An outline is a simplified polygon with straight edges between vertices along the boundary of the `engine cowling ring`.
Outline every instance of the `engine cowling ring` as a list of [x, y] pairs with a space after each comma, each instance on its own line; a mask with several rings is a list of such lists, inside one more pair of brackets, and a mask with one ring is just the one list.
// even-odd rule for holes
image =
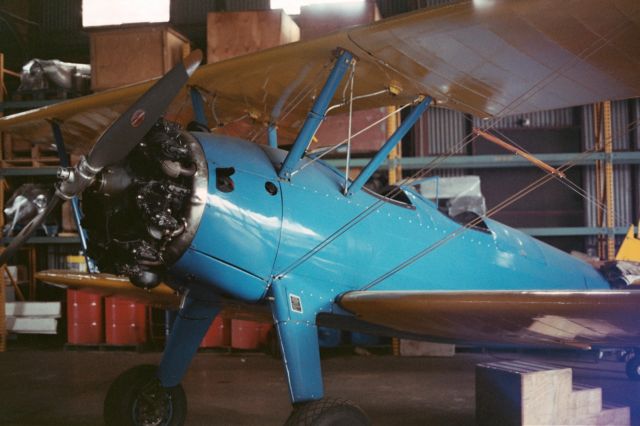
[[167, 266], [169, 266], [177, 261], [187, 249], [191, 243], [199, 227], [202, 218], [206, 203], [208, 191], [208, 166], [204, 152], [199, 142], [188, 131], [181, 131], [181, 136], [186, 142], [193, 156], [193, 160], [196, 167], [196, 171], [193, 175], [192, 188], [192, 193], [186, 216], [186, 229], [180, 235], [175, 238], [165, 251], [164, 259]]

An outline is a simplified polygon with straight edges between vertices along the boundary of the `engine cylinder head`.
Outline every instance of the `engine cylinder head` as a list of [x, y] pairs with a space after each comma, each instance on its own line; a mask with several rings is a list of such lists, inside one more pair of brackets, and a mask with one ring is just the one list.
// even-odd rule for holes
[[133, 284], [142, 288], [151, 288], [159, 284], [166, 271], [186, 250], [194, 236], [203, 213], [206, 196], [208, 176], [207, 163], [199, 143], [189, 133], [183, 132], [174, 124], [161, 119], [122, 163], [108, 168], [99, 173], [90, 191], [86, 191], [84, 196], [87, 200], [83, 224], [89, 235], [89, 255], [95, 259], [100, 271], [127, 275]]

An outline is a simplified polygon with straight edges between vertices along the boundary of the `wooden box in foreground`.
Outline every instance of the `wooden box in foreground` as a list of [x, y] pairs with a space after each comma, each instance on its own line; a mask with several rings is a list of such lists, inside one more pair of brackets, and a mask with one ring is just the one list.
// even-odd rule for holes
[[476, 424], [480, 426], [545, 426], [566, 425], [599, 426], [613, 425], [622, 426], [630, 424], [630, 407], [615, 407], [604, 405], [601, 388], [584, 386], [573, 383], [571, 368], [559, 368], [535, 362], [519, 360], [505, 361], [476, 365]]
[[211, 63], [297, 41], [300, 39], [300, 30], [296, 23], [285, 13], [281, 10], [266, 10], [264, 11], [215, 12], [207, 14], [207, 62]]
[[189, 40], [166, 24], [146, 24], [131, 26], [94, 29], [90, 31], [91, 57], [91, 82], [93, 91], [98, 91], [146, 80], [163, 75], [190, 52]]

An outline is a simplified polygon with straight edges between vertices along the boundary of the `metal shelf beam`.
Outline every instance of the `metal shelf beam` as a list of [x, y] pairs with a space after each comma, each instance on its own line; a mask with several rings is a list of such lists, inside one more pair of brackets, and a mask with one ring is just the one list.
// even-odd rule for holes
[[[26, 244], [80, 244], [80, 239], [78, 236], [58, 237], [51, 237], [37, 236], [29, 238]], [[4, 245], [9, 244], [12, 239], [7, 237], [0, 240], [0, 243]]]
[[[532, 236], [537, 237], [571, 236], [586, 236], [607, 235], [610, 231], [604, 227], [546, 227], [544, 228], [517, 228], [521, 231]], [[626, 235], [628, 228], [626, 227], [613, 227], [613, 233], [617, 235]]]
[[[407, 169], [420, 169], [438, 161], [436, 169], [467, 168], [499, 168], [522, 167], [534, 167], [531, 163], [524, 158], [512, 155], [478, 155], [472, 156], [459, 155], [441, 159], [435, 156], [397, 158], [393, 166], [398, 164]], [[580, 153], [557, 153], [555, 154], [536, 154], [536, 158], [552, 166], [560, 166], [570, 163], [579, 166], [593, 166], [597, 160], [605, 160], [607, 154], [601, 153], [595, 153], [580, 158]], [[611, 158], [614, 165], [631, 164], [640, 164], [640, 152], [612, 152]], [[352, 167], [363, 167], [369, 162], [369, 158], [352, 158], [350, 163]], [[340, 168], [345, 166], [345, 159], [331, 159], [325, 161], [333, 166]], [[385, 161], [379, 168], [384, 169], [389, 169], [389, 161]]]
[[59, 166], [48, 166], [46, 167], [18, 167], [0, 168], [0, 177], [5, 176], [56, 176]]
[[17, 101], [12, 101], [0, 102], [0, 111], [11, 110], [26, 110], [38, 108], [45, 106], [51, 105], [62, 102], [67, 99], [54, 99], [52, 100], [39, 100]]

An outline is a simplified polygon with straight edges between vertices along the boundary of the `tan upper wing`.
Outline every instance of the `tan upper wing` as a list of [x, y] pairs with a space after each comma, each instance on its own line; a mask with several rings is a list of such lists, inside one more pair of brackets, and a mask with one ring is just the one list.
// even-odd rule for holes
[[412, 291], [362, 291], [348, 292], [341, 297], [339, 304], [362, 320], [404, 332], [433, 338], [472, 343], [565, 346], [588, 348], [594, 345], [617, 347], [636, 346], [640, 338], [640, 291], [611, 290], [607, 291], [477, 291], [442, 292]]
[[[355, 109], [361, 109], [408, 102], [423, 94], [434, 96], [440, 105], [479, 116], [499, 116], [585, 104], [603, 100], [640, 97], [640, 2], [633, 0], [477, 0], [434, 9], [425, 9], [365, 26], [348, 29], [317, 39], [295, 43], [201, 67], [188, 83], [201, 88], [206, 98], [211, 126], [224, 125], [224, 131], [255, 139], [264, 132], [265, 124], [274, 121], [290, 133], [299, 127], [330, 68], [332, 53], [338, 47], [347, 49], [357, 56], [355, 95], [360, 96], [395, 87], [401, 91], [394, 96], [388, 92], [355, 101]], [[50, 141], [48, 120], [55, 119], [62, 123], [67, 145], [77, 151], [87, 151], [104, 128], [147, 87], [148, 83], [101, 93], [16, 116], [0, 119], [0, 130], [14, 132], [38, 142]], [[191, 115], [188, 93], [184, 90], [171, 105], [169, 114], [187, 120]], [[339, 88], [334, 103], [340, 103], [343, 91]]]

